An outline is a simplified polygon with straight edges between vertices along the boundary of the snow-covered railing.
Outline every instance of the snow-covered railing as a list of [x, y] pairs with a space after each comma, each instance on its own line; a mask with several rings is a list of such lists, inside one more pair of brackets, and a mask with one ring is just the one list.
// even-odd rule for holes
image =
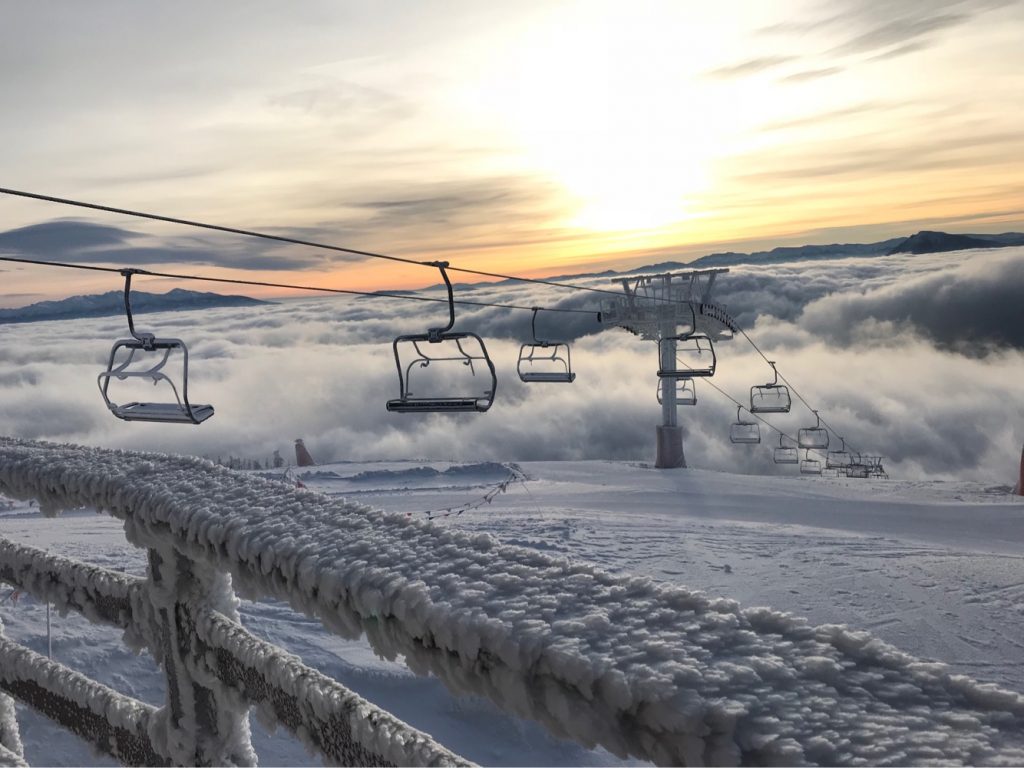
[[[143, 590], [112, 575], [101, 616], [119, 617], [126, 599], [139, 637], [180, 680], [168, 689], [191, 692], [174, 729], [153, 748], [179, 763], [195, 744], [214, 763], [249, 760], [240, 724], [250, 701], [288, 725], [289, 711], [275, 703], [274, 689], [320, 701], [330, 681], [289, 672], [277, 664], [280, 652], [253, 639], [237, 624], [232, 587], [244, 596], [281, 598], [346, 637], [365, 633], [374, 649], [391, 659], [401, 655], [413, 671], [436, 674], [454, 693], [485, 695], [509, 712], [536, 719], [558, 735], [662, 764], [815, 763], [1024, 763], [1024, 698], [905, 655], [868, 634], [836, 626], [810, 626], [806, 621], [765, 608], [742, 609], [734, 602], [508, 545], [484, 534], [470, 535], [216, 467], [208, 461], [0, 439], [0, 492], [20, 498], [37, 498], [44, 513], [77, 506], [95, 506], [123, 519], [129, 540], [150, 550], [150, 581]], [[354, 741], [391, 762], [442, 762], [440, 748], [423, 742], [424, 754], [404, 746], [413, 757], [389, 758], [403, 741], [373, 717], [347, 716], [372, 736], [351, 725]], [[2, 560], [33, 561], [33, 553], [2, 551]], [[202, 704], [217, 716], [204, 719], [189, 713]], [[75, 590], [74, 600], [93, 601], [86, 590]], [[202, 730], [202, 722], [217, 723], [215, 731]], [[37, 573], [25, 582], [45, 583]]]
[[[420, 764], [457, 764], [465, 762], [387, 713], [369, 704], [335, 681], [306, 666], [277, 647], [256, 638], [239, 625], [213, 609], [176, 606], [181, 635], [193, 638], [179, 662], [192, 671], [205, 663], [221, 685], [286, 727], [336, 765]], [[168, 765], [169, 755], [157, 751], [147, 736], [156, 709], [117, 693], [0, 636], [0, 688], [29, 704], [112, 756], [130, 765]], [[0, 539], [0, 579], [64, 611], [74, 610], [95, 621], [124, 629], [131, 645], [144, 644], [133, 618], [135, 608], [146, 601], [148, 580], [100, 568]], [[108, 712], [119, 712], [114, 726], [105, 719]], [[65, 689], [79, 692], [72, 700], [65, 696]], [[210, 763], [197, 753], [196, 764]]]

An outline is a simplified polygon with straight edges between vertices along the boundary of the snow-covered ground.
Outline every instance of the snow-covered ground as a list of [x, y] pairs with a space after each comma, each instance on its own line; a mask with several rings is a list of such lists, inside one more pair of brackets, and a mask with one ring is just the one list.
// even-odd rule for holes
[[[508, 469], [493, 463], [457, 465], [441, 462], [340, 463], [300, 475], [308, 487], [419, 518], [432, 509], [438, 526], [492, 534], [506, 542], [593, 563], [608, 571], [643, 575], [705, 591], [709, 596], [734, 598], [744, 606], [763, 605], [804, 616], [814, 625], [837, 623], [868, 631], [916, 657], [947, 663], [955, 671], [1017, 691], [1024, 691], [1024, 501], [1007, 489], [971, 483], [734, 475], [702, 470], [655, 470], [640, 463], [596, 462], [522, 462], [525, 481], [516, 480], [490, 502], [460, 514], [448, 513], [477, 501], [510, 477]], [[252, 632], [281, 646], [470, 759], [487, 764], [605, 764], [621, 762], [603, 750], [590, 751], [547, 735], [540, 726], [502, 714], [487, 700], [454, 697], [435, 679], [416, 677], [402, 664], [378, 659], [365, 642], [344, 640], [278, 602], [242, 603], [243, 621]], [[142, 574], [143, 554], [125, 542], [121, 521], [85, 510], [48, 520], [23, 501], [0, 512], [0, 536], [104, 566]], [[150, 658], [132, 656], [113, 629], [91, 625], [79, 616], [53, 616], [53, 657], [98, 680], [155, 705], [163, 704], [163, 680]], [[18, 706], [27, 759], [33, 764], [101, 764], [79, 741]], [[37, 650], [46, 651], [45, 608], [24, 597], [15, 603], [4, 589], [0, 612], [8, 636]], [[254, 744], [263, 764], [306, 764], [312, 758], [283, 730], [271, 735], [254, 721]]]

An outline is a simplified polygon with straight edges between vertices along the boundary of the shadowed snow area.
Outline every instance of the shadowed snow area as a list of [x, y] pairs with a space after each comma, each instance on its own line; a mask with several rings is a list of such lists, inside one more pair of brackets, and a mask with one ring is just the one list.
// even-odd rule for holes
[[[817, 625], [771, 608], [741, 608], [738, 603], [642, 576], [619, 574], [566, 556], [588, 551], [540, 552], [608, 509], [635, 514], [633, 528], [674, 515], [690, 516], [688, 523], [747, 525], [768, 519], [781, 526], [829, 528], [837, 540], [845, 535], [917, 538], [921, 545], [954, 539], [969, 529], [979, 550], [1001, 536], [1005, 544], [988, 552], [1018, 551], [1020, 504], [990, 503], [976, 486], [968, 503], [952, 504], [941, 493], [900, 485], [870, 502], [873, 486], [803, 482], [787, 478], [738, 480], [714, 473], [652, 472], [622, 464], [525, 465], [537, 493], [516, 494], [518, 508], [537, 509], [533, 524], [494, 521], [470, 531], [418, 520], [413, 512], [431, 495], [450, 493], [431, 480], [423, 494], [395, 493], [392, 515], [325, 495], [373, 467], [332, 465], [315, 490], [297, 490], [273, 480], [232, 472], [197, 459], [36, 443], [0, 438], [0, 492], [19, 498], [37, 497], [45, 511], [95, 505], [126, 521], [127, 531], [164, 531], [181, 551], [232, 572], [236, 589], [245, 596], [280, 597], [347, 638], [365, 633], [372, 648], [386, 658], [402, 657], [412, 670], [437, 676], [454, 693], [484, 695], [511, 713], [539, 721], [556, 734], [658, 763], [976, 764], [1024, 762], [1024, 697], [898, 650], [873, 635], [834, 624]], [[462, 474], [486, 486], [496, 473], [478, 466]], [[499, 528], [530, 546], [511, 545], [490, 533]], [[627, 567], [641, 559], [623, 536]], [[403, 467], [382, 466], [392, 481]], [[742, 568], [737, 556], [727, 572]], [[722, 494], [734, 482], [741, 491]], [[563, 509], [569, 499], [579, 512]]]

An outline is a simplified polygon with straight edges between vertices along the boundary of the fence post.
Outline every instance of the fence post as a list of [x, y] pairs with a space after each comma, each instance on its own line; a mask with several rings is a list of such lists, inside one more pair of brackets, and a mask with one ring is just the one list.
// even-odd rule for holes
[[[0, 692], [0, 761], [4, 764], [17, 764], [19, 759], [23, 764], [24, 760], [23, 745], [20, 736], [20, 731], [16, 716], [15, 703], [13, 698], [5, 693]], [[0, 635], [4, 634], [2, 621], [0, 621]], [[6, 752], [11, 753], [10, 755], [4, 754]], [[13, 754], [14, 760], [10, 759]]]
[[157, 738], [163, 742], [164, 751], [179, 765], [256, 765], [257, 759], [250, 740], [247, 703], [236, 693], [223, 685], [209, 666], [195, 633], [195, 608], [214, 608], [237, 622], [237, 609], [229, 575], [192, 561], [165, 546], [160, 549], [149, 548], [148, 627], [141, 627], [157, 660], [164, 668], [167, 684], [167, 705], [160, 713]]

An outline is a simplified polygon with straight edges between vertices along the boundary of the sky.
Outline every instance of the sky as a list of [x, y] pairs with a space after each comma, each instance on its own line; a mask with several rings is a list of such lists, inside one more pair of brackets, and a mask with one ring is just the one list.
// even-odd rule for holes
[[[696, 3], [657, 0], [489, 3], [460, 0], [362, 3], [329, 1], [142, 4], [120, 0], [74, 3], [0, 1], [0, 186], [319, 240], [423, 260], [445, 258], [462, 266], [527, 275], [556, 274], [800, 243], [870, 242], [927, 228], [978, 233], [1024, 229], [1024, 46], [1024, 3], [999, 0], [862, 0]], [[277, 245], [0, 196], [0, 251], [13, 255], [158, 268], [202, 267], [205, 273], [358, 288], [417, 287], [437, 282], [432, 270]], [[7, 306], [112, 288], [110, 277], [3, 266], [0, 302]]]

